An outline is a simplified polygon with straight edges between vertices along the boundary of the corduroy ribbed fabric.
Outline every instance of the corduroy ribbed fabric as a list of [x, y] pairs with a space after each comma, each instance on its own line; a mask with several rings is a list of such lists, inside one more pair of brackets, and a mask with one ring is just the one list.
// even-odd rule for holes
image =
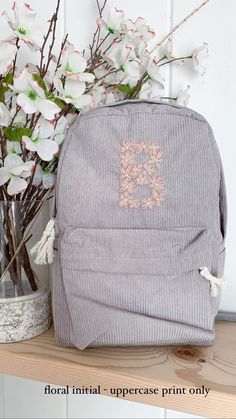
[[[206, 266], [213, 275], [221, 277], [224, 270], [226, 223], [226, 197], [223, 172], [220, 157], [211, 129], [204, 118], [192, 110], [172, 105], [136, 101], [119, 103], [113, 106], [99, 108], [80, 116], [71, 128], [63, 147], [59, 170], [56, 198], [57, 206], [56, 229], [58, 240], [58, 250], [54, 264], [53, 291], [53, 309], [57, 344], [76, 347], [82, 349], [88, 346], [192, 344], [199, 345], [211, 345], [214, 340], [214, 321], [219, 307], [220, 291], [215, 298], [210, 294], [210, 282], [200, 275], [200, 267]], [[136, 145], [150, 142], [159, 147], [163, 154], [154, 175], [161, 179], [165, 194], [159, 205], [148, 208], [120, 207], [119, 199], [121, 168], [121, 143], [126, 141]], [[140, 202], [149, 194], [148, 184], [135, 186], [132, 191]], [[136, 164], [145, 165], [145, 154]]]

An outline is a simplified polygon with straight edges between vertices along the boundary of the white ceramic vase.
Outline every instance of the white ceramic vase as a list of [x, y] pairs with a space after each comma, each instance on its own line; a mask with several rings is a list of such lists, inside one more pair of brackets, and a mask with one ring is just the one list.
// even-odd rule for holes
[[0, 201], [0, 343], [15, 342], [32, 338], [44, 332], [50, 327], [52, 320], [51, 308], [50, 287], [49, 281], [50, 275], [49, 265], [40, 266], [36, 265], [30, 254], [30, 250], [34, 244], [38, 241], [42, 234], [48, 219], [48, 210], [43, 201], [17, 201]]
[[31, 294], [15, 298], [0, 298], [0, 343], [7, 343], [20, 341], [29, 339], [37, 336], [48, 330], [52, 323], [51, 302], [50, 291], [47, 290], [43, 291], [39, 290]]

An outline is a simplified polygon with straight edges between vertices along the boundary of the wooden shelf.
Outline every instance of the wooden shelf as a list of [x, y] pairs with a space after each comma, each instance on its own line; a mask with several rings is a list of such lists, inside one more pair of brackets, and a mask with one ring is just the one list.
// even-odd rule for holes
[[[8, 374], [62, 386], [78, 387], [101, 386], [101, 394], [110, 395], [105, 389], [118, 387], [137, 388], [151, 387], [166, 388], [186, 388], [186, 394], [169, 395], [164, 397], [157, 395], [127, 394], [126, 399], [208, 417], [221, 418], [236, 418], [236, 323], [222, 322], [217, 322], [216, 329], [217, 336], [215, 346], [203, 348], [190, 346], [133, 348], [93, 348], [82, 351], [75, 349], [58, 347], [55, 343], [53, 329], [36, 338], [23, 342], [0, 345], [0, 373]], [[195, 387], [201, 388], [202, 384], [210, 390], [206, 398], [202, 395], [192, 395], [188, 393], [189, 389]]]

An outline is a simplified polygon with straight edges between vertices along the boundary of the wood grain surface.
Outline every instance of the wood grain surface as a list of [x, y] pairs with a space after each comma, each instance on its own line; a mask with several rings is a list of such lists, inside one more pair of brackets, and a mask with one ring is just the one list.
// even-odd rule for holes
[[[110, 395], [110, 388], [126, 388], [130, 389], [159, 388], [159, 394], [127, 394], [125, 398], [134, 401], [214, 418], [236, 418], [236, 324], [227, 322], [217, 322], [216, 329], [216, 342], [214, 346], [204, 348], [189, 346], [155, 347], [125, 348], [90, 348], [83, 351], [72, 348], [64, 348], [56, 346], [53, 329], [36, 338], [23, 342], [0, 345], [0, 373], [8, 374], [63, 386], [96, 388], [100, 384], [102, 394]], [[200, 391], [204, 388], [210, 388], [209, 394], [190, 394], [189, 391]], [[186, 394], [172, 394], [178, 392], [184, 391]], [[161, 396], [168, 391], [172, 393]]]

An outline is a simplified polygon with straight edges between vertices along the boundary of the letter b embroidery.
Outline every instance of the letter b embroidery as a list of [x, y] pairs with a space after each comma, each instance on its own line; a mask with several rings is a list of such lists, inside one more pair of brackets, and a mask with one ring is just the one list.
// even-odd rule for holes
[[[161, 149], [158, 145], [151, 141], [142, 141], [139, 143], [134, 143], [128, 140], [121, 143], [120, 154], [120, 165], [119, 169], [120, 173], [119, 198], [118, 205], [122, 208], [140, 208], [144, 209], [149, 208], [159, 207], [165, 196], [165, 185], [163, 179], [159, 176], [157, 176], [157, 170], [162, 160], [163, 151]], [[148, 187], [150, 191], [149, 195], [141, 198], [135, 195], [135, 187], [140, 186]], [[148, 158], [142, 162], [137, 161], [137, 156], [143, 157], [142, 154]]]

